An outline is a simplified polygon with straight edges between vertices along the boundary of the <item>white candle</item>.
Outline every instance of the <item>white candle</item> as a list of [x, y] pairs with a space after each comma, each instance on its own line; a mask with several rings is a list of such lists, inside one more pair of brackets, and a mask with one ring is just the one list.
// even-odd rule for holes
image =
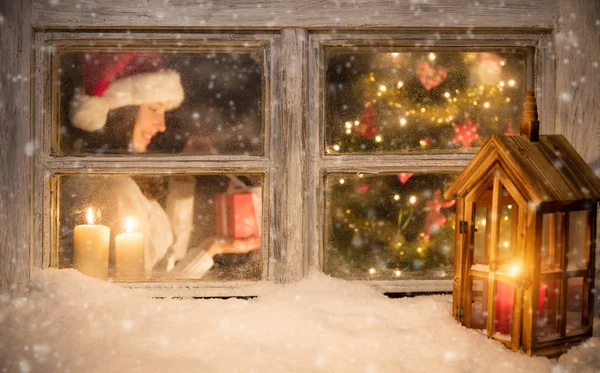
[[74, 229], [73, 264], [74, 268], [87, 275], [105, 279], [108, 277], [108, 265], [109, 249], [110, 231], [109, 227], [102, 225], [93, 225], [93, 212], [91, 208], [87, 209], [87, 220], [88, 224], [78, 225]]
[[128, 217], [126, 221], [126, 233], [121, 233], [115, 237], [116, 265], [116, 277], [119, 279], [145, 279], [144, 243], [143, 245], [144, 238], [143, 234], [138, 232], [133, 232], [134, 224], [132, 217]]

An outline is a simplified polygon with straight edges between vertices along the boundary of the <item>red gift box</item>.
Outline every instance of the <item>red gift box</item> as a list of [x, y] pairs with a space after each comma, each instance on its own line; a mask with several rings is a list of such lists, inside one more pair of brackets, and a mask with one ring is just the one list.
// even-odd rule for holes
[[255, 212], [253, 197], [253, 193], [233, 193], [231, 194], [218, 194], [215, 196], [216, 216], [216, 234], [219, 236], [225, 236], [238, 239], [248, 238], [254, 236], [259, 237], [259, 228], [257, 222], [257, 216]]

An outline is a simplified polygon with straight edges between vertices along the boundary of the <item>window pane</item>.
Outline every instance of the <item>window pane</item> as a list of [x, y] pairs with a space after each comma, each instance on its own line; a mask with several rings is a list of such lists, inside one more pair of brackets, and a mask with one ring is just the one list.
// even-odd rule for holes
[[59, 215], [58, 266], [62, 268], [73, 267], [91, 276], [102, 278], [113, 278], [118, 281], [135, 281], [181, 279], [226, 280], [257, 280], [261, 277], [262, 175], [201, 175], [135, 176], [72, 175], [59, 177]]
[[590, 241], [589, 234], [588, 211], [576, 211], [569, 213], [569, 239], [567, 251], [567, 269], [586, 269], [588, 265], [589, 255], [589, 249]]
[[540, 284], [539, 307], [540, 311], [537, 322], [537, 334], [538, 342], [548, 341], [560, 338], [560, 330], [561, 312], [560, 308], [561, 290], [561, 286], [562, 280], [549, 280], [545, 281], [541, 281]]
[[542, 272], [548, 272], [561, 271], [561, 259], [563, 256], [563, 237], [562, 233], [563, 221], [563, 213], [557, 213], [553, 214], [543, 214], [542, 237], [542, 244], [541, 248], [542, 260]]
[[60, 117], [60, 151], [62, 155], [99, 154], [160, 153], [263, 155], [263, 65], [262, 50], [256, 49], [248, 52], [232, 53], [209, 52], [197, 53], [168, 51], [164, 52], [79, 52], [59, 53], [58, 67], [54, 87], [60, 90], [59, 99]]
[[498, 222], [499, 227], [498, 238], [498, 261], [501, 263], [512, 263], [516, 254], [517, 244], [518, 205], [517, 205], [512, 197], [501, 183], [500, 188], [498, 212], [499, 213]]
[[488, 248], [490, 236], [488, 221], [488, 214], [491, 213], [490, 206], [485, 206], [481, 207], [477, 205], [475, 210], [474, 237], [473, 264], [489, 264], [489, 255]]
[[326, 58], [325, 151], [329, 154], [354, 153], [382, 153], [442, 151], [446, 152], [467, 151], [480, 146], [493, 134], [510, 134], [518, 129], [525, 88], [525, 53], [509, 50], [494, 52], [467, 52], [390, 50], [389, 53], [356, 49], [352, 51], [327, 51]]
[[488, 279], [471, 277], [472, 291], [471, 314], [471, 328], [480, 329], [486, 329], [486, 326], [488, 314], [487, 306], [488, 302]]
[[583, 297], [584, 296], [583, 292], [584, 278], [580, 277], [570, 278], [567, 281], [567, 299], [566, 306], [567, 310], [566, 331], [567, 335], [579, 334], [584, 332], [582, 323], [584, 302]]
[[428, 279], [451, 278], [453, 271], [454, 237], [454, 200], [443, 200], [443, 192], [456, 176], [452, 174], [417, 174], [401, 173], [389, 175], [372, 175], [338, 173], [327, 175], [325, 180], [326, 190], [326, 226], [324, 256], [324, 272], [337, 277], [356, 280], [371, 279]]

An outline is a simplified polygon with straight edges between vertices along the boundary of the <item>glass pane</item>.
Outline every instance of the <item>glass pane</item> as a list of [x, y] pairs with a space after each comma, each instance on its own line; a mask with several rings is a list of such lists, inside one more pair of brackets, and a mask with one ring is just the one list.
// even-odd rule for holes
[[542, 244], [541, 248], [542, 260], [542, 272], [548, 272], [561, 271], [561, 259], [563, 256], [562, 232], [563, 224], [563, 213], [558, 213], [554, 214], [543, 214], [542, 237]]
[[428, 152], [435, 151], [455, 152], [459, 151], [474, 152], [493, 134], [512, 134], [518, 130], [525, 87], [525, 53], [510, 50], [494, 52], [409, 51], [400, 49], [379, 52], [366, 49], [355, 48], [350, 51], [331, 50], [326, 53], [325, 151], [329, 154], [366, 153]]
[[582, 323], [583, 315], [584, 296], [583, 292], [584, 278], [580, 277], [569, 278], [567, 282], [567, 302], [566, 306], [567, 310], [566, 333], [568, 335], [579, 334], [584, 332]]
[[88, 275], [101, 278], [113, 278], [117, 281], [133, 281], [191, 279], [216, 280], [257, 280], [261, 278], [262, 175], [236, 175], [103, 176], [99, 175], [72, 175], [59, 177], [59, 215], [58, 266], [62, 268], [73, 267]]
[[548, 341], [560, 338], [560, 325], [561, 315], [560, 310], [561, 288], [562, 280], [549, 280], [540, 282], [539, 307], [540, 312], [538, 316], [537, 325], [537, 336], [538, 342]]
[[489, 253], [488, 248], [490, 236], [488, 221], [489, 217], [488, 216], [491, 211], [490, 206], [485, 206], [481, 207], [477, 204], [475, 215], [475, 220], [474, 227], [475, 225], [474, 238], [474, 253], [473, 262], [476, 264], [489, 264]]
[[486, 329], [487, 318], [488, 314], [487, 303], [488, 305], [488, 279], [471, 277], [472, 289], [471, 316], [471, 328], [480, 329]]
[[326, 226], [324, 256], [324, 272], [336, 277], [355, 280], [374, 279], [388, 280], [395, 279], [430, 279], [451, 278], [453, 271], [454, 237], [454, 200], [443, 200], [443, 192], [456, 176], [451, 174], [417, 174], [401, 173], [390, 175], [371, 175], [340, 173], [326, 175]]
[[236, 53], [222, 53], [218, 51], [198, 53], [169, 51], [163, 52], [79, 52], [59, 53], [55, 87], [59, 88], [60, 127], [59, 138], [61, 155], [163, 153], [253, 155], [263, 155], [263, 63], [262, 50], [257, 49]]
[[498, 238], [498, 259], [499, 263], [513, 262], [517, 249], [517, 238], [518, 216], [518, 207], [514, 200], [502, 184], [499, 195], [498, 218], [499, 229]]
[[586, 269], [588, 265], [590, 240], [589, 235], [588, 211], [569, 212], [569, 240], [567, 250], [567, 269]]
[[513, 321], [514, 295], [514, 284], [497, 281], [496, 284], [495, 315], [495, 332], [494, 337], [504, 340], [511, 340]]

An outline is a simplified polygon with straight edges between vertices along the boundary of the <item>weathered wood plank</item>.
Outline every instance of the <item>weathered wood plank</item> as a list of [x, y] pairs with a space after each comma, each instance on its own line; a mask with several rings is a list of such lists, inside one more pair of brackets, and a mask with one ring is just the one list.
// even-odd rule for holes
[[23, 292], [30, 275], [29, 261], [30, 223], [29, 184], [31, 157], [37, 148], [34, 143], [30, 143], [29, 108], [29, 34], [30, 3], [26, 0], [21, 1], [4, 1], [0, 2], [0, 56], [0, 160], [2, 164], [0, 170], [0, 293], [15, 296]]
[[325, 207], [323, 195], [323, 180], [320, 167], [321, 158], [320, 153], [323, 123], [322, 88], [319, 82], [324, 81], [322, 62], [324, 58], [322, 49], [317, 38], [313, 34], [309, 36], [308, 51], [308, 92], [307, 103], [307, 146], [308, 152], [307, 175], [308, 185], [313, 189], [307, 196], [308, 223], [307, 221], [308, 244], [311, 249], [309, 257], [309, 267], [313, 269], [322, 270], [323, 256], [322, 238], [324, 234], [323, 215], [320, 211], [324, 211]]
[[582, 0], [559, 0], [558, 5], [559, 16], [556, 33], [556, 80], [557, 94], [556, 133], [563, 134], [588, 163], [595, 162], [599, 168], [598, 161], [600, 157], [600, 89], [598, 84], [600, 77], [600, 61], [598, 57], [600, 53], [600, 31], [598, 25], [598, 14], [600, 14], [600, 3], [596, 1]]
[[[304, 111], [306, 76], [306, 47], [308, 36], [306, 30], [298, 29], [287, 29], [282, 32], [281, 77], [282, 81], [281, 107], [282, 111], [282, 142], [284, 146], [283, 178], [284, 182], [281, 189], [283, 196], [282, 201], [284, 205], [282, 210], [273, 212], [283, 223], [284, 236], [280, 238], [279, 245], [284, 245], [277, 279], [282, 282], [289, 282], [301, 279], [306, 271], [308, 259], [305, 253], [307, 240], [305, 235], [307, 222], [305, 196], [307, 192], [307, 187], [305, 175], [306, 165], [306, 137], [304, 133]], [[279, 157], [278, 153], [272, 157]]]
[[[600, 14], [600, 2], [584, 0], [557, 0], [558, 21], [556, 27], [556, 88], [557, 92], [556, 115], [556, 132], [564, 135], [580, 154], [592, 167], [598, 176], [600, 173], [600, 89], [598, 83], [600, 79], [600, 29], [598, 25], [598, 14]], [[596, 295], [600, 290], [600, 250], [596, 250]], [[596, 297], [595, 315], [600, 316], [600, 297]], [[596, 241], [600, 238], [596, 234]]]
[[176, 0], [146, 0], [141, 7], [139, 2], [118, 0], [63, 0], [59, 1], [34, 0], [33, 15], [32, 19], [34, 27], [231, 27], [275, 28], [288, 27], [318, 28], [389, 27], [553, 27], [555, 20], [555, 0], [533, 0], [524, 2], [520, 0], [482, 0], [466, 2], [462, 0], [382, 0], [375, 3], [370, 0], [306, 0], [302, 1], [286, 0], [257, 1], [243, 0], [230, 0], [203, 2]]

